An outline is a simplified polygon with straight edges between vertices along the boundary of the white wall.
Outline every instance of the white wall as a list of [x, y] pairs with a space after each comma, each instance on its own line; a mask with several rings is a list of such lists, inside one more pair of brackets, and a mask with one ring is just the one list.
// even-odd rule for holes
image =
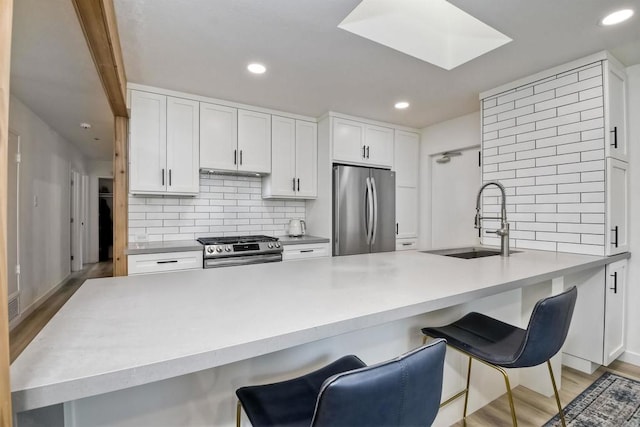
[[[420, 169], [420, 178], [419, 237], [418, 244], [420, 249], [430, 249], [432, 240], [431, 225], [432, 218], [431, 191], [432, 155], [448, 151], [458, 150], [480, 145], [480, 113], [476, 112], [433, 125], [421, 130]], [[458, 191], [454, 196], [474, 200], [480, 181], [475, 185], [471, 185], [464, 191]], [[469, 211], [469, 221], [473, 220], [474, 211]], [[455, 165], [455, 157], [451, 163]]]
[[70, 171], [72, 167], [82, 174], [86, 174], [86, 160], [77, 148], [64, 139], [53, 130], [22, 102], [12, 95], [10, 99], [9, 124], [10, 129], [20, 136], [21, 148], [20, 183], [20, 249], [21, 279], [20, 310], [23, 315], [33, 309], [37, 304], [42, 299], [70, 274]]
[[640, 335], [638, 331], [640, 327], [640, 311], [636, 309], [636, 304], [640, 299], [640, 225], [637, 220], [640, 214], [640, 123], [638, 119], [640, 115], [640, 64], [626, 68], [628, 79], [628, 112], [629, 140], [628, 144], [629, 150], [630, 186], [630, 208], [629, 237], [631, 257], [629, 261], [628, 280], [626, 333], [627, 337], [627, 351], [623, 355], [622, 359], [640, 366]]

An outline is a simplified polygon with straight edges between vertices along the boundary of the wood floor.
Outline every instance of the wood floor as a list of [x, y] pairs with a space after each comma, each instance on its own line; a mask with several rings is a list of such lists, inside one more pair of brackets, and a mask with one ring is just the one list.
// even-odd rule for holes
[[72, 273], [62, 286], [46, 301], [42, 304], [10, 332], [10, 361], [13, 362], [24, 349], [57, 312], [80, 287], [86, 280], [91, 278], [110, 277], [113, 275], [113, 265], [112, 260], [98, 263], [86, 265], [84, 269], [80, 271]]
[[[524, 427], [534, 426], [538, 427], [543, 425], [558, 412], [554, 397], [546, 398], [522, 386], [514, 388], [514, 402], [519, 426]], [[633, 379], [640, 380], [640, 367], [617, 361], [606, 368], [601, 366], [592, 376], [563, 366], [562, 375], [562, 388], [560, 392], [560, 397], [563, 407], [568, 404], [606, 371], [612, 372]], [[466, 427], [508, 426], [512, 425], [507, 396], [506, 394], [467, 417]], [[496, 381], [502, 382], [502, 378], [496, 371]], [[462, 421], [453, 425], [459, 427], [466, 425]]]

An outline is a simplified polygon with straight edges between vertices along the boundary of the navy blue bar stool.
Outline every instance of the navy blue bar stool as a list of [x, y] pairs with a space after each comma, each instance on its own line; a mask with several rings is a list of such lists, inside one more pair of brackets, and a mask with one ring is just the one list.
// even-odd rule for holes
[[318, 370], [294, 379], [271, 384], [243, 387], [235, 391], [239, 400], [237, 408], [237, 426], [240, 427], [241, 409], [245, 411], [253, 427], [282, 426], [292, 427], [353, 426], [430, 426], [438, 413], [441, 394], [444, 359], [446, 344], [444, 340], [438, 340], [394, 359], [375, 365], [367, 366], [354, 355], [346, 356]]
[[526, 330], [511, 325], [481, 314], [473, 312], [446, 326], [422, 328], [422, 333], [427, 337], [446, 339], [449, 346], [469, 356], [466, 389], [441, 404], [443, 406], [463, 395], [465, 396], [463, 419], [466, 419], [472, 359], [478, 360], [502, 373], [507, 390], [513, 425], [518, 426], [508, 375], [504, 368], [519, 368], [537, 366], [546, 361], [563, 427], [566, 425], [551, 365], [550, 360], [561, 348], [567, 336], [577, 296], [576, 286], [560, 294], [537, 301]]

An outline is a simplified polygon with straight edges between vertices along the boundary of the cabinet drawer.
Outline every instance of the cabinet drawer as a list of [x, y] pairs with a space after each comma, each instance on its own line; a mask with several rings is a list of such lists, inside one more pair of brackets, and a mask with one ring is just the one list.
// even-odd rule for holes
[[128, 275], [155, 273], [183, 270], [198, 269], [203, 269], [203, 255], [202, 251], [190, 251], [186, 252], [177, 252], [128, 255]]
[[323, 257], [329, 257], [329, 243], [321, 243], [319, 244], [289, 245], [285, 245], [283, 248], [283, 261], [298, 260], [303, 259]]
[[397, 251], [408, 250], [415, 250], [417, 247], [417, 239], [396, 239], [396, 249]]

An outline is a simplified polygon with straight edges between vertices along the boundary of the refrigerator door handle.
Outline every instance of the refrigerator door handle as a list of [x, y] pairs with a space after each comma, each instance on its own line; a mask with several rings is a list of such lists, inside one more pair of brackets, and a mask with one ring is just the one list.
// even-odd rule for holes
[[371, 182], [369, 177], [367, 177], [365, 183], [366, 183], [365, 194], [365, 228], [367, 245], [371, 245], [371, 240], [373, 217], [373, 206], [372, 193]]
[[377, 189], [375, 179], [371, 176], [371, 183], [373, 198], [372, 204], [373, 210], [373, 220], [371, 234], [371, 245], [375, 244], [377, 232], [378, 224], [378, 206]]

